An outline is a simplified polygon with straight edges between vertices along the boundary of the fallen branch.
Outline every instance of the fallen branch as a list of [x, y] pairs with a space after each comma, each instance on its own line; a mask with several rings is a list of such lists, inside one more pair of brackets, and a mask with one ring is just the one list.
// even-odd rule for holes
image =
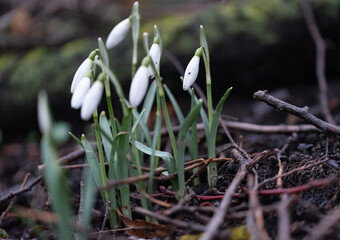
[[[136, 207], [132, 210], [134, 211], [147, 216], [152, 217], [160, 221], [179, 227], [185, 229], [194, 231], [201, 232], [205, 231], [206, 227], [202, 225], [191, 222], [186, 222], [170, 218], [158, 213], [150, 211], [140, 207]], [[176, 230], [176, 228], [173, 229]]]
[[280, 111], [287, 112], [292, 114], [310, 123], [318, 128], [322, 131], [327, 133], [331, 133], [335, 134], [340, 135], [340, 127], [337, 126], [324, 121], [314, 116], [313, 114], [309, 113], [309, 107], [306, 106], [302, 108], [300, 108], [286, 102], [280, 100], [268, 94], [267, 91], [258, 91], [252, 96], [256, 99], [264, 102]]
[[11, 192], [10, 192], [4, 196], [0, 199], [0, 203], [2, 203], [8, 200], [25, 192], [26, 192], [30, 191], [33, 187], [34, 186], [39, 183], [42, 179], [42, 176], [39, 176], [36, 178], [31, 182], [23, 188], [19, 188], [17, 191]]

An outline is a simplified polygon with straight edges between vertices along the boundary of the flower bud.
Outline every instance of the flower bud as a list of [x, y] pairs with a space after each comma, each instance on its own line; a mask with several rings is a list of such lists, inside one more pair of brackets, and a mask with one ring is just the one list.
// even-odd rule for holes
[[[155, 65], [156, 70], [159, 71], [160, 59], [161, 55], [160, 48], [158, 43], [153, 43], [149, 51], [149, 54], [151, 58]], [[151, 65], [149, 65], [148, 70], [148, 74], [150, 78], [154, 78], [154, 74], [155, 76], [153, 69]]]
[[89, 77], [84, 77], [79, 83], [76, 88], [73, 94], [71, 101], [71, 107], [75, 109], [79, 109], [81, 106], [83, 102], [85, 96], [89, 89], [90, 89], [91, 81]]
[[200, 57], [196, 55], [191, 59], [191, 60], [187, 66], [186, 70], [185, 71], [183, 82], [183, 90], [188, 90], [192, 85], [195, 81], [197, 77], [199, 69]]
[[85, 77], [87, 73], [91, 70], [92, 64], [93, 63], [91, 59], [87, 58], [88, 59], [85, 59], [83, 63], [80, 65], [75, 74], [71, 85], [71, 93], [73, 93], [75, 89], [83, 77]]
[[148, 74], [148, 68], [142, 62], [142, 64], [138, 69], [132, 81], [130, 88], [129, 97], [129, 101], [132, 107], [137, 106], [142, 102], [142, 101], [146, 93], [148, 86], [149, 79]]
[[120, 43], [125, 37], [127, 34], [129, 30], [131, 25], [129, 17], [116, 25], [112, 30], [109, 35], [107, 39], [106, 44], [107, 49], [110, 49], [114, 47]]
[[91, 87], [87, 92], [85, 96], [82, 104], [81, 113], [81, 117], [83, 120], [87, 120], [90, 119], [91, 116], [98, 106], [101, 100], [103, 92], [104, 87], [103, 82], [99, 81], [95, 81], [93, 85]]

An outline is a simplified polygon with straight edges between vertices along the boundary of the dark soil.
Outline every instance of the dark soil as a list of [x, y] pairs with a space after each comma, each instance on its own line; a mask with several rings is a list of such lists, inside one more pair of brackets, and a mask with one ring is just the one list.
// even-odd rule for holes
[[[250, 169], [237, 189], [238, 196], [233, 198], [224, 221], [215, 239], [232, 237], [236, 227], [247, 225], [249, 233], [256, 238], [256, 233], [263, 233], [258, 225], [261, 221], [261, 217], [254, 218], [255, 224], [251, 225], [250, 217], [253, 212], [249, 195], [245, 189], [249, 189], [251, 178], [260, 185], [262, 181], [277, 176], [279, 168], [277, 156], [279, 151], [285, 147], [280, 156], [284, 174], [301, 167], [300, 170], [282, 177], [282, 189], [294, 189], [301, 187], [308, 186], [293, 193], [288, 193], [288, 197], [284, 200], [284, 195], [273, 192], [265, 195], [260, 191], [279, 188], [275, 179], [260, 186], [258, 190], [258, 208], [263, 214], [265, 231], [271, 239], [282, 237], [282, 216], [280, 211], [283, 201], [289, 201], [289, 206], [285, 210], [288, 215], [287, 229], [292, 239], [298, 239], [313, 236], [313, 229], [319, 229], [318, 235], [324, 231], [321, 239], [340, 239], [339, 213], [340, 195], [339, 181], [340, 173], [340, 136], [330, 135], [318, 132], [274, 133], [269, 134], [244, 132], [240, 130], [230, 130], [235, 141], [248, 153], [253, 157], [265, 150], [269, 153]], [[5, 230], [11, 239], [54, 238], [54, 225], [41, 220], [37, 220], [18, 217], [17, 211], [21, 207], [50, 211], [50, 203], [44, 182], [40, 182], [31, 191], [18, 195], [16, 201], [6, 216], [1, 219], [0, 228]], [[1, 146], [0, 165], [0, 199], [9, 192], [17, 190], [20, 186], [26, 173], [31, 173], [30, 181], [40, 174], [36, 167], [41, 164], [39, 145], [35, 143], [14, 143]], [[284, 113], [280, 113], [265, 105], [249, 98], [248, 100], [236, 99], [231, 96], [225, 109], [229, 117], [236, 117], [237, 120], [261, 124], [298, 124], [302, 123], [299, 119]], [[212, 216], [212, 211], [217, 210], [221, 200], [204, 201], [193, 197], [183, 206], [197, 206], [196, 211], [181, 211], [168, 216], [180, 223], [181, 221], [207, 226]], [[207, 184], [205, 170], [200, 176], [201, 186], [191, 188], [197, 195], [208, 196], [214, 196], [223, 194], [229, 186], [239, 168], [240, 164], [236, 159], [232, 161], [226, 161], [218, 164], [219, 170], [219, 179], [217, 189], [209, 189]], [[279, 98], [299, 106], [309, 105], [313, 114], [321, 118], [320, 110], [317, 104], [317, 86], [308, 87], [295, 88], [290, 90], [282, 89], [275, 92]], [[79, 205], [79, 185], [82, 169], [77, 168], [68, 171], [69, 184], [73, 193], [74, 212], [76, 215]], [[221, 128], [217, 140], [218, 157], [231, 157], [232, 148], [224, 132]], [[336, 95], [340, 83], [333, 83], [330, 88], [331, 110], [334, 117], [339, 124], [340, 114], [340, 99]], [[98, 197], [91, 225], [94, 232], [99, 233], [105, 213], [105, 208]], [[167, 237], [159, 235], [159, 239], [173, 239], [179, 235], [199, 233], [163, 220], [158, 223], [165, 225], [171, 225], [171, 231], [167, 232]], [[67, 143], [59, 152], [60, 156], [64, 156], [78, 149], [75, 143]], [[130, 232], [119, 231], [102, 234], [100, 239], [112, 238], [112, 236], [125, 236], [134, 234]], [[157, 198], [162, 201], [174, 204], [178, 203], [174, 196], [165, 195]], [[165, 208], [154, 203], [154, 213], [165, 214]], [[0, 212], [5, 211], [9, 204], [11, 200], [0, 202]], [[336, 219], [334, 223], [325, 228], [318, 228], [323, 223], [331, 223], [331, 216]], [[132, 197], [132, 207], [141, 206], [138, 198]], [[85, 158], [81, 157], [66, 164], [83, 163]], [[170, 182], [157, 183], [171, 190]], [[145, 219], [142, 214], [134, 212], [135, 219]], [[201, 144], [201, 149], [205, 149], [204, 143], [205, 139], [202, 135]], [[108, 222], [104, 230], [110, 229]], [[191, 176], [193, 172], [188, 172], [187, 177]], [[160, 191], [155, 186], [155, 193]], [[246, 234], [240, 235], [248, 239]], [[203, 211], [207, 206], [210, 210]], [[206, 157], [203, 151], [201, 157]]]

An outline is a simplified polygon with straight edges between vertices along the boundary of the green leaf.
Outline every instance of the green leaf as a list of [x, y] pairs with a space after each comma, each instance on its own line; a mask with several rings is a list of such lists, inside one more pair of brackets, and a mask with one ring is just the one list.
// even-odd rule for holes
[[71, 132], [69, 132], [69, 135], [83, 148], [84, 148], [82, 143], [80, 139], [79, 139]]
[[203, 27], [201, 24], [200, 29], [200, 43], [201, 45], [204, 49], [203, 55], [204, 61], [207, 61], [207, 63], [210, 63], [209, 54], [209, 50], [207, 41], [205, 32]]
[[175, 98], [168, 87], [164, 84], [163, 85], [163, 86], [173, 106], [177, 117], [180, 123], [182, 123], [184, 121], [184, 117], [182, 112]]
[[103, 62], [105, 65], [105, 66], [109, 67], [109, 61], [108, 52], [104, 43], [101, 38], [98, 38], [98, 44], [100, 51], [100, 57]]
[[[96, 189], [94, 181], [90, 173], [90, 169], [88, 168], [84, 168], [83, 173], [82, 180], [84, 185], [83, 186], [83, 196], [83, 200], [82, 204], [84, 204], [78, 208], [82, 207], [82, 211], [80, 215], [80, 223], [83, 228], [84, 226], [84, 229], [89, 228], [91, 221], [92, 213], [92, 209], [95, 201], [96, 193]], [[80, 235], [82, 239], [86, 239], [86, 237], [82, 234]]]
[[82, 135], [82, 143], [84, 147], [85, 151], [91, 174], [94, 179], [95, 183], [96, 183], [97, 187], [102, 186], [102, 182], [100, 168], [95, 154], [90, 144], [86, 139], [84, 135]]
[[143, 107], [141, 108], [145, 109], [145, 112], [142, 118], [142, 122], [145, 124], [147, 124], [148, 118], [149, 120], [150, 112], [151, 112], [155, 97], [156, 93], [156, 80], [155, 80], [150, 84], [149, 89], [144, 100]]
[[158, 29], [156, 25], [154, 27], [154, 39], [157, 35], [159, 39], [160, 54], [161, 53], [162, 55], [162, 43], [161, 36]]
[[133, 143], [137, 149], [138, 149], [144, 153], [151, 156], [153, 151], [155, 156], [159, 157], [163, 160], [167, 167], [167, 169], [169, 173], [173, 173], [176, 172], [175, 161], [173, 157], [170, 153], [163, 151], [154, 150], [151, 148], [138, 141], [133, 141]]
[[130, 140], [131, 138], [131, 137], [134, 133], [136, 129], [142, 118], [145, 111], [145, 110], [144, 108], [140, 114], [139, 114], [135, 120], [135, 121], [131, 129], [130, 134]]
[[108, 158], [108, 160], [111, 155], [111, 151], [113, 138], [109, 123], [106, 116], [105, 112], [103, 112], [100, 114], [99, 123], [100, 127], [101, 135], [102, 140], [106, 156]]
[[184, 152], [185, 150], [184, 137], [186, 133], [189, 129], [194, 121], [196, 120], [201, 108], [203, 102], [200, 98], [197, 104], [194, 108], [192, 108], [188, 115], [184, 120], [180, 128], [178, 138], [178, 164], [177, 168], [178, 174], [179, 189], [184, 191], [185, 187], [184, 164]]
[[52, 207], [54, 212], [57, 216], [58, 220], [58, 239], [73, 239], [73, 235], [71, 227], [72, 213], [71, 206], [69, 200], [69, 190], [66, 184], [67, 181], [61, 170], [60, 166], [58, 164], [57, 159], [58, 159], [55, 147], [53, 145], [51, 138], [49, 134], [45, 134], [42, 138], [41, 143], [41, 153], [45, 166], [44, 173], [44, 177], [46, 181], [49, 193], [50, 193], [52, 201]]
[[100, 66], [105, 73], [109, 76], [109, 78], [114, 86], [115, 90], [121, 101], [122, 109], [125, 114], [127, 110], [126, 107], [124, 100], [125, 98], [124, 92], [117, 78], [111, 69], [104, 65], [102, 61], [95, 61], [96, 64]]
[[222, 110], [223, 105], [229, 95], [229, 94], [232, 89], [232, 87], [228, 89], [220, 100], [215, 110], [210, 131], [208, 137], [207, 135], [208, 149], [208, 156], [210, 157], [214, 157], [215, 155], [216, 137], [218, 125], [218, 121]]

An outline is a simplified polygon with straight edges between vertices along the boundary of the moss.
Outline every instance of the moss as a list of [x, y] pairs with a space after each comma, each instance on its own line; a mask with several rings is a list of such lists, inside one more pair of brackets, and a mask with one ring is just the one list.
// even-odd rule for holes
[[15, 59], [16, 55], [12, 53], [4, 53], [0, 55], [0, 74], [8, 69], [13, 63]]

